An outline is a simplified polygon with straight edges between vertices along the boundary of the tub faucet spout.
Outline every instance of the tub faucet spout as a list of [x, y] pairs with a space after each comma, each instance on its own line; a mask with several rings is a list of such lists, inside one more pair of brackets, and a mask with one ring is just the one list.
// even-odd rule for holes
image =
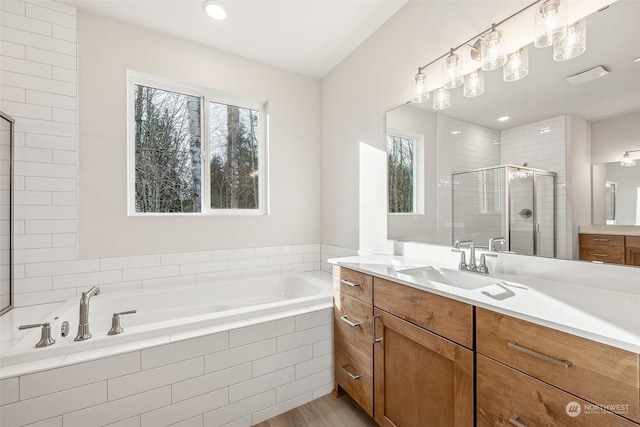
[[96, 295], [100, 295], [100, 290], [98, 286], [93, 286], [89, 291], [83, 292], [80, 299], [79, 314], [79, 320], [78, 331], [77, 335], [73, 341], [83, 341], [88, 339], [92, 337], [89, 331], [89, 302], [91, 298]]

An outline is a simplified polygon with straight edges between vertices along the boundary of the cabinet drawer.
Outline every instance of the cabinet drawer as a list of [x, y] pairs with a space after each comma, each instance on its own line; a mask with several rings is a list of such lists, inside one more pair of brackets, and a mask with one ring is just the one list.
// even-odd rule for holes
[[371, 358], [373, 353], [372, 322], [372, 306], [355, 298], [341, 292], [335, 292], [334, 299], [334, 333], [336, 339], [340, 338], [352, 344]]
[[334, 354], [335, 366], [334, 364], [336, 390], [340, 387], [352, 398], [371, 416], [373, 416], [373, 359], [369, 357], [347, 342], [341, 339], [334, 339]]
[[613, 235], [591, 234], [585, 234], [583, 233], [579, 235], [579, 239], [580, 245], [608, 246], [619, 247], [624, 247], [625, 241], [624, 236], [620, 235]]
[[370, 304], [372, 303], [372, 294], [373, 280], [372, 276], [338, 266], [334, 266], [333, 273], [334, 289], [339, 290], [343, 293], [350, 295]]
[[618, 247], [589, 245], [580, 245], [580, 260], [599, 261], [610, 263], [624, 264], [625, 260], [625, 248], [622, 246]]
[[473, 306], [414, 288], [375, 277], [374, 282], [374, 305], [379, 308], [410, 322], [469, 348], [473, 347]]
[[637, 425], [622, 417], [597, 407], [585, 401], [483, 356], [478, 354], [477, 359], [477, 426], [505, 426], [509, 425], [524, 426], [584, 426], [631, 427]]
[[591, 402], [603, 405], [620, 404], [629, 406], [622, 415], [640, 422], [640, 411], [639, 358], [637, 354], [545, 327], [480, 308], [476, 308], [476, 338], [477, 352], [488, 356]]
[[626, 236], [626, 246], [627, 248], [631, 247], [636, 248], [640, 248], [640, 236]]

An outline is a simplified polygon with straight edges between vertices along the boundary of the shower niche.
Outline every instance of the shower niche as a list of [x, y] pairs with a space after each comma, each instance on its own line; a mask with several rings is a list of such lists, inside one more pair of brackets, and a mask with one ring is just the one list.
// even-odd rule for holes
[[13, 277], [12, 254], [12, 155], [14, 124], [14, 120], [9, 116], [0, 111], [0, 315], [9, 311], [13, 305]]
[[502, 165], [452, 174], [453, 215], [452, 236], [453, 241], [473, 240], [477, 246], [488, 246], [490, 238], [503, 238], [507, 241], [495, 249], [526, 255], [556, 257], [556, 173], [522, 166]]

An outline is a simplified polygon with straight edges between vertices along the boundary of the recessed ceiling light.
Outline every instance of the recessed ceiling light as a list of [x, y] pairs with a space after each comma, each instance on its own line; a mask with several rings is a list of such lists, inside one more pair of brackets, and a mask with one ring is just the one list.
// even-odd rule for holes
[[460, 130], [453, 130], [449, 133], [451, 133], [451, 135], [459, 135], [463, 132]]
[[211, 18], [215, 20], [223, 20], [227, 17], [227, 12], [223, 4], [218, 1], [214, 0], [208, 0], [203, 3], [203, 8], [206, 14]]
[[636, 63], [640, 63], [640, 57], [638, 57], [634, 59], [633, 60], [632, 62]]
[[498, 121], [502, 122], [506, 121], [510, 119], [510, 116], [504, 115], [506, 116], [502, 116], [497, 119]]

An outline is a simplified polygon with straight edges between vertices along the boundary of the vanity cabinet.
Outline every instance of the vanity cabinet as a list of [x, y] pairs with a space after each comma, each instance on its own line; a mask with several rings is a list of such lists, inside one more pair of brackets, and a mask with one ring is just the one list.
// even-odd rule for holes
[[600, 261], [608, 263], [625, 264], [625, 236], [618, 235], [588, 234], [582, 233], [579, 236], [579, 244], [580, 242], [579, 254], [580, 260], [596, 261]]
[[382, 426], [473, 426], [474, 401], [473, 392], [473, 325], [473, 307], [469, 305], [401, 284], [374, 277], [374, 411], [376, 422]]
[[[525, 425], [634, 425], [624, 418], [640, 422], [640, 355], [481, 308], [476, 308], [476, 337], [478, 393], [478, 425], [496, 425], [498, 420], [505, 422], [514, 414], [521, 417], [520, 422]], [[583, 410], [586, 402], [607, 407], [611, 412], [600, 409], [592, 411], [597, 417], [571, 417], [564, 408], [572, 401], [578, 402]], [[596, 421], [586, 424], [588, 418]], [[617, 412], [620, 416], [610, 413]]]
[[625, 257], [625, 262], [627, 265], [640, 266], [640, 236], [626, 236], [625, 243], [626, 254]]
[[373, 417], [373, 315], [372, 298], [373, 278], [369, 275], [340, 267], [335, 265], [333, 270], [334, 298], [334, 394], [338, 394], [342, 390], [351, 396], [369, 415]]

